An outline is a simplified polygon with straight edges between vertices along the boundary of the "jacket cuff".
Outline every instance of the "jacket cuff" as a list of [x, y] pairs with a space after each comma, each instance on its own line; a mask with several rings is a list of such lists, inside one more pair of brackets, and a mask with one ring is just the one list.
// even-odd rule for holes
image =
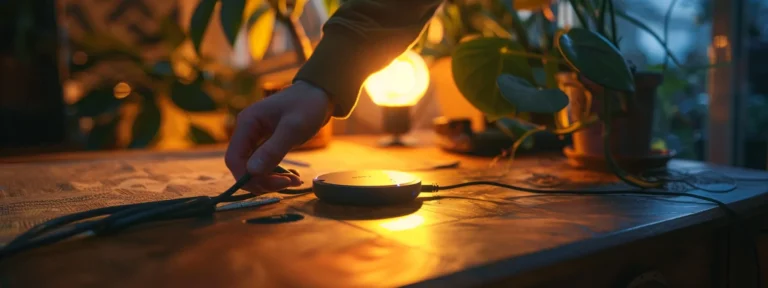
[[342, 33], [332, 33], [325, 34], [315, 49], [309, 60], [301, 67], [294, 78], [294, 82], [301, 80], [312, 84], [324, 90], [327, 94], [333, 105], [332, 117], [339, 119], [347, 119], [357, 104], [363, 83], [371, 73], [385, 67], [386, 59], [383, 55], [372, 55], [371, 51], [365, 51], [366, 45], [361, 45], [359, 40], [353, 40]]

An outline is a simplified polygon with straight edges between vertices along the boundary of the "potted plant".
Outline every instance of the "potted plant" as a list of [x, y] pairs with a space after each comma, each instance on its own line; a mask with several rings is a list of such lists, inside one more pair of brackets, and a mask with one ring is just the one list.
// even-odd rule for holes
[[[253, 88], [259, 80], [259, 76], [242, 69], [207, 59], [188, 59], [180, 47], [189, 37], [178, 24], [177, 19], [171, 16], [156, 20], [164, 53], [157, 59], [148, 59], [139, 48], [132, 46], [110, 33], [94, 29], [78, 36], [72, 36], [71, 43], [72, 55], [69, 59], [69, 73], [73, 81], [78, 81], [78, 74], [92, 81], [81, 81], [79, 85], [84, 87], [87, 92], [69, 107], [72, 115], [82, 123], [88, 123], [83, 141], [87, 149], [146, 148], [178, 141], [164, 136], [164, 127], [186, 132], [185, 143], [173, 143], [169, 145], [211, 144], [222, 140], [212, 130], [191, 120], [196, 116], [216, 114], [226, 115], [226, 111], [244, 108], [244, 102], [255, 101], [262, 97], [261, 91]], [[99, 74], [99, 67], [104, 65], [111, 67], [119, 67], [121, 76]], [[178, 118], [183, 118], [186, 127], [179, 127]]]
[[[425, 33], [417, 42], [413, 49], [421, 53], [434, 67], [432, 73], [436, 78], [433, 82], [437, 85], [436, 92], [449, 101], [448, 107], [454, 108], [457, 101], [464, 101], [457, 99], [472, 93], [458, 86], [452, 74], [453, 66], [456, 62], [454, 58], [462, 47], [462, 43], [478, 39], [511, 39], [526, 47], [527, 52], [524, 58], [545, 57], [551, 46], [540, 39], [545, 39], [544, 35], [548, 33], [550, 42], [554, 33], [554, 23], [543, 17], [552, 17], [550, 9], [540, 1], [477, 1], [455, 0], [445, 2], [436, 13]], [[519, 135], [504, 134], [497, 124], [497, 120], [492, 117], [482, 117], [478, 119], [472, 112], [462, 111], [450, 114], [459, 114], [469, 119], [459, 119], [442, 117], [436, 122], [438, 126], [444, 125], [446, 120], [452, 120], [451, 125], [473, 122], [481, 123], [470, 123], [474, 130], [470, 138], [474, 144], [464, 149], [454, 149], [455, 143], [448, 141], [448, 146], [442, 147], [451, 151], [485, 155], [497, 155], [501, 147], [509, 147]], [[522, 147], [539, 150], [562, 149], [565, 142], [549, 133], [541, 133], [534, 136]], [[516, 117], [528, 121], [553, 123], [553, 117], [536, 113], [521, 113]], [[516, 9], [525, 9], [536, 10], [540, 12], [524, 20], [518, 15]], [[532, 63], [532, 70], [541, 70], [542, 66]], [[535, 71], [534, 75], [541, 76], [543, 71]], [[469, 101], [468, 105], [477, 106], [476, 102]], [[455, 138], [450, 135], [444, 135], [448, 138]]]
[[[250, 26], [257, 22], [266, 15], [273, 15], [277, 21], [288, 28], [295, 52], [300, 64], [304, 63], [312, 53], [313, 47], [299, 19], [303, 12], [308, 0], [256, 0], [252, 1], [242, 0], [201, 0], [193, 12], [189, 27], [189, 34], [195, 48], [199, 53], [203, 40], [203, 36], [208, 28], [211, 17], [217, 5], [220, 5], [220, 23], [229, 45], [234, 45], [238, 34], [244, 24]], [[330, 120], [316, 135], [302, 145], [294, 148], [298, 150], [325, 147], [330, 141], [332, 134], [332, 123]], [[289, 85], [291, 80], [283, 78], [280, 83], [264, 83], [262, 88], [266, 97]], [[328, 0], [324, 2], [327, 10], [332, 11], [346, 0]], [[263, 38], [265, 46], [269, 43], [270, 38]], [[271, 35], [272, 31], [253, 31], [257, 32], [268, 33]], [[246, 9], [253, 4], [254, 9]], [[250, 14], [245, 12], [249, 10], [253, 10]]]
[[[490, 119], [517, 140], [506, 156], [511, 158], [529, 136], [539, 132], [547, 132], [558, 135], [573, 134], [575, 150], [565, 152], [572, 159], [585, 155], [600, 160], [622, 179], [633, 185], [643, 187], [656, 187], [661, 184], [632, 176], [620, 168], [615, 158], [624, 159], [628, 156], [644, 157], [650, 155], [651, 119], [655, 88], [662, 82], [659, 73], [638, 72], [623, 57], [618, 48], [619, 36], [616, 32], [616, 17], [621, 17], [649, 32], [664, 45], [664, 41], [639, 21], [624, 13], [615, 10], [611, 0], [599, 1], [569, 1], [584, 28], [566, 29], [552, 32], [551, 25], [544, 25], [539, 49], [533, 49], [527, 30], [518, 28], [510, 31], [514, 37], [481, 37], [462, 42], [452, 54], [454, 80], [464, 96]], [[525, 1], [538, 4], [531, 7], [545, 7], [533, 12], [548, 20], [546, 8], [552, 1]], [[507, 5], [507, 13], [512, 14], [513, 23], [520, 23], [515, 7]], [[634, 141], [628, 142], [628, 136], [616, 134], [631, 129]], [[675, 63], [680, 65], [674, 56], [670, 55]]]

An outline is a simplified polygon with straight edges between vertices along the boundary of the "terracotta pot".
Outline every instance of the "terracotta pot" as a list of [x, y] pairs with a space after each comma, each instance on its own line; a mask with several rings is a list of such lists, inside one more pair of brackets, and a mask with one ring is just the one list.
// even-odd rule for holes
[[[640, 158], [653, 155], [651, 149], [653, 114], [657, 87], [661, 84], [662, 78], [661, 73], [643, 72], [637, 72], [635, 76], [636, 93], [630, 111], [622, 117], [614, 118], [611, 134], [611, 148], [616, 158]], [[581, 120], [587, 115], [584, 111], [591, 111], [591, 114], [596, 114], [602, 107], [600, 99], [594, 97], [590, 103], [591, 94], [579, 80], [577, 74], [572, 72], [564, 72], [557, 75], [559, 87], [569, 96], [571, 102], [568, 107], [559, 113], [558, 118], [560, 124], [566, 126], [576, 121]], [[570, 150], [565, 153], [595, 158], [602, 158], [604, 154], [604, 148], [602, 136], [603, 132], [602, 124], [598, 123], [572, 134], [572, 147], [565, 148]]]
[[329, 121], [326, 125], [321, 128], [312, 138], [303, 144], [293, 149], [294, 151], [301, 150], [317, 149], [326, 147], [330, 143], [332, 139], [333, 129], [332, 125], [333, 121]]

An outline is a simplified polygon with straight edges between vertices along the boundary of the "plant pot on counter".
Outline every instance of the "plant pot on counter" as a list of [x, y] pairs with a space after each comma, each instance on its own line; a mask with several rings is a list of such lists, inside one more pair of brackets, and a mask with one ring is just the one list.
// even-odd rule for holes
[[[437, 146], [446, 151], [477, 156], [490, 157], [496, 157], [512, 146], [516, 139], [508, 135], [498, 128], [495, 122], [488, 121], [481, 111], [475, 107], [465, 98], [456, 85], [452, 72], [452, 57], [444, 57], [434, 62], [430, 68], [430, 75], [440, 116], [434, 119], [433, 128], [437, 136]], [[560, 151], [566, 143], [556, 136], [548, 133], [538, 133], [531, 136], [535, 144], [529, 149], [519, 149], [515, 155], [521, 155], [531, 152], [539, 152]], [[533, 115], [534, 121], [543, 119], [551, 121], [552, 115]], [[539, 123], [543, 121], [535, 121]]]
[[[629, 171], [641, 171], [653, 168], [663, 167], [673, 155], [674, 151], [655, 151], [651, 149], [653, 117], [657, 86], [661, 84], [663, 76], [659, 73], [647, 72], [639, 72], [634, 75], [636, 91], [631, 107], [627, 114], [612, 121], [611, 142], [611, 149], [614, 156], [620, 166]], [[567, 157], [570, 165], [577, 167], [602, 170], [606, 168], [604, 153], [603, 128], [602, 123], [596, 123], [572, 134], [572, 145], [564, 149], [564, 153]], [[587, 115], [597, 113], [602, 107], [601, 99], [592, 96], [579, 79], [577, 74], [572, 72], [562, 72], [556, 76], [560, 89], [566, 93], [570, 99], [570, 105], [561, 111], [558, 116], [561, 125], [567, 126], [577, 121], [583, 120]], [[585, 113], [585, 108], [590, 110], [590, 114]]]

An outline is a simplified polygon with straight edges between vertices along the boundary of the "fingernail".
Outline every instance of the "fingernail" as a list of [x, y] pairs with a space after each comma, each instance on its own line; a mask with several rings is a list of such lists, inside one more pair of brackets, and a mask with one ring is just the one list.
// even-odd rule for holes
[[290, 178], [282, 177], [279, 178], [275, 180], [278, 183], [274, 183], [280, 186], [290, 186], [290, 185], [292, 181]]
[[257, 158], [249, 160], [249, 161], [247, 165], [247, 169], [249, 172], [259, 174], [264, 173], [265, 168], [264, 167], [264, 163], [261, 159]]

